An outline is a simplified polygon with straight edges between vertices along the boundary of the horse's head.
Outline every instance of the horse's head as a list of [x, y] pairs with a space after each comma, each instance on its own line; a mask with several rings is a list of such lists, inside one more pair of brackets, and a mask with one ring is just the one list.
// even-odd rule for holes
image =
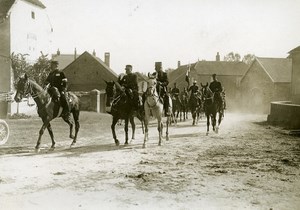
[[19, 102], [31, 92], [30, 83], [28, 78], [26, 74], [23, 76], [19, 77], [19, 79], [17, 83], [16, 88], [17, 91], [15, 96], [14, 99], [17, 102]]
[[208, 85], [208, 83], [205, 84], [207, 85], [203, 85], [201, 82], [201, 95], [203, 99], [207, 99], [212, 97], [213, 94]]
[[155, 93], [156, 89], [157, 82], [156, 78], [150, 77], [149, 78], [147, 82], [147, 94], [150, 95]]
[[110, 81], [110, 82], [105, 81], [107, 85], [106, 88], [106, 93], [108, 97], [113, 97], [114, 95], [114, 88], [115, 82], [114, 81]]

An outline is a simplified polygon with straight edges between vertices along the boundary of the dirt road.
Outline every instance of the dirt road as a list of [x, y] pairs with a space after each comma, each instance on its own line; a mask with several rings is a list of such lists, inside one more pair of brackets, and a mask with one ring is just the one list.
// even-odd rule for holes
[[[157, 131], [154, 121], [150, 129], [148, 148], [142, 150], [143, 135], [139, 124], [135, 140], [128, 146], [115, 146], [112, 139], [110, 128], [111, 117], [106, 114], [99, 114], [85, 112], [81, 113], [81, 127], [78, 143], [75, 148], [69, 148], [71, 141], [67, 137], [68, 127], [59, 119], [54, 121], [52, 125], [57, 141], [57, 149], [51, 153], [48, 149], [51, 143], [47, 133], [43, 136], [42, 150], [38, 155], [33, 152], [41, 122], [36, 118], [21, 120], [8, 120], [11, 131], [10, 139], [5, 145], [0, 147], [0, 209], [181, 209], [290, 209], [300, 209], [300, 138], [283, 134], [280, 129], [268, 126], [265, 122], [266, 116], [259, 115], [227, 114], [220, 128], [219, 134], [212, 133], [208, 136], [204, 135], [206, 130], [204, 119], [196, 126], [191, 126], [191, 120], [181, 122], [170, 128], [170, 141], [164, 141], [164, 145], [158, 148]], [[120, 142], [124, 143], [123, 126], [117, 127]]]

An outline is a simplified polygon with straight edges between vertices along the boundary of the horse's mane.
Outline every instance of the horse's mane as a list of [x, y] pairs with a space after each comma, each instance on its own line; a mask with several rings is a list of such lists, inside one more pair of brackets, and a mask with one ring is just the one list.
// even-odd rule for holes
[[48, 92], [41, 87], [35, 80], [29, 79], [28, 80], [31, 84], [32, 85], [33, 85], [36, 90], [40, 93], [41, 93], [42, 96], [49, 97], [50, 96]]

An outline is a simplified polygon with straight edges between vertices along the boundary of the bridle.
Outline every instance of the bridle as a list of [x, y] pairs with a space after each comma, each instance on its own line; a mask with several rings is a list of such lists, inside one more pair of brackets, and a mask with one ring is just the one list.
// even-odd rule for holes
[[150, 104], [148, 100], [146, 100], [147, 104], [150, 108], [152, 108], [156, 106], [159, 100], [159, 97], [156, 90], [156, 83], [155, 83], [151, 85], [150, 86], [148, 81], [148, 85], [146, 95], [147, 99], [148, 97], [152, 97], [154, 99], [155, 103], [152, 105]]

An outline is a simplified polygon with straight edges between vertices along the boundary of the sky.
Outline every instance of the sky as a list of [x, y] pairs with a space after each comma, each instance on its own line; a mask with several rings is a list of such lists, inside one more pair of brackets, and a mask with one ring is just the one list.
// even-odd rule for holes
[[125, 64], [133, 64], [133, 71], [145, 72], [153, 72], [155, 61], [162, 61], [163, 69], [176, 68], [179, 60], [183, 64], [193, 63], [199, 60], [214, 60], [218, 51], [222, 59], [230, 52], [239, 53], [242, 57], [247, 54], [254, 54], [259, 57], [287, 57], [290, 50], [300, 45], [300, 0], [62, 0], [40, 0], [45, 4], [48, 15], [53, 28], [53, 54], [58, 48], [62, 54], [73, 54], [76, 47], [78, 55], [86, 51], [92, 53], [94, 49], [98, 58], [104, 59], [104, 52], [110, 52], [110, 67], [117, 73], [124, 73]]

